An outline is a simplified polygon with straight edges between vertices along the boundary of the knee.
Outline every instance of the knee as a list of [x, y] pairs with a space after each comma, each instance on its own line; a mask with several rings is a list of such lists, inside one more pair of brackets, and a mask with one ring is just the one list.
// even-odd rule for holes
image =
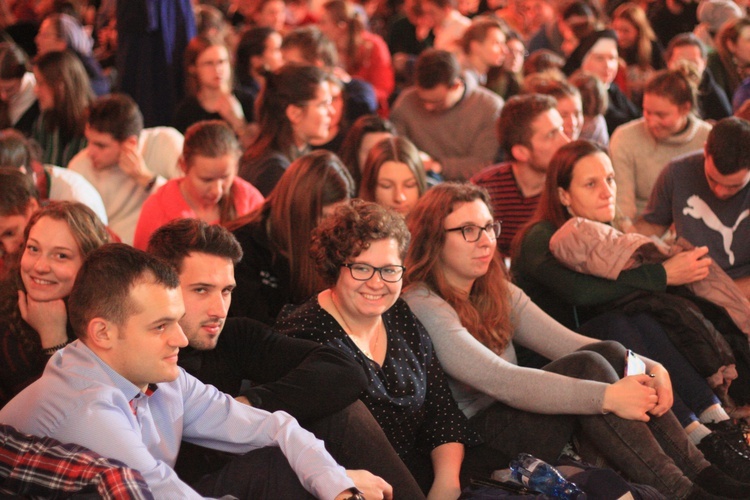
[[614, 368], [617, 373], [622, 373], [624, 368], [625, 357], [628, 350], [620, 343], [616, 341], [600, 341], [584, 346], [580, 351], [588, 351], [595, 352], [606, 360]]
[[[620, 377], [619, 372], [613, 364], [602, 354], [594, 350], [588, 349], [588, 347], [565, 356], [565, 364], [557, 370], [552, 370], [565, 375], [580, 379], [600, 381], [610, 383], [616, 382]], [[611, 344], [619, 345], [615, 341]]]

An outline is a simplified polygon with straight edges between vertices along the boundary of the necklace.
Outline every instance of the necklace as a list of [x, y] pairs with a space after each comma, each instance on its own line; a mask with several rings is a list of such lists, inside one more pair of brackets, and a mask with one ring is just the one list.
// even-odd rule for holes
[[[339, 309], [334, 298], [334, 294], [332, 289], [331, 291], [331, 302], [337, 314], [343, 322], [345, 331], [358, 348], [363, 352], [363, 354], [372, 360], [374, 360], [374, 356], [373, 356], [371, 351], [362, 345], [360, 340], [355, 337], [353, 333], [353, 329], [349, 325], [346, 319]], [[380, 336], [378, 331], [376, 334], [373, 350], [376, 350], [377, 348]]]

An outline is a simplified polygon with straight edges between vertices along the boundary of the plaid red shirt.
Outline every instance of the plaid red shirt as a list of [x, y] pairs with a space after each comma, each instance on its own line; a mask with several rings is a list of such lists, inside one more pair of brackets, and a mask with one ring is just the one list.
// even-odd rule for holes
[[81, 446], [70, 444], [63, 444], [51, 438], [43, 438], [20, 433], [12, 427], [0, 424], [0, 493], [44, 497], [83, 492], [97, 493], [99, 497], [106, 499], [154, 499], [140, 472], [130, 468], [118, 461], [105, 458]]

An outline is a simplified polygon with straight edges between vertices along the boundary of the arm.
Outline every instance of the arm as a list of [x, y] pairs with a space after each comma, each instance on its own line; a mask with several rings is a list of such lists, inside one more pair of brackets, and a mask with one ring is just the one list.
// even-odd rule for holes
[[284, 410], [301, 421], [314, 420], [344, 408], [355, 401], [368, 384], [361, 367], [344, 352], [309, 341], [289, 337], [275, 333], [260, 323], [247, 319], [236, 318], [228, 320], [220, 341], [225, 359], [243, 378], [259, 384], [240, 393], [248, 399], [252, 405], [270, 411]]
[[[535, 369], [520, 367], [511, 363], [487, 348], [472, 336], [461, 324], [455, 310], [440, 297], [424, 288], [410, 289], [404, 296], [413, 311], [427, 329], [446, 373], [454, 379], [480, 391], [503, 403], [525, 411], [547, 414], [561, 413], [568, 414], [596, 414], [601, 412], [604, 393], [607, 384], [577, 379]], [[594, 341], [566, 329], [544, 314], [526, 298], [528, 302], [525, 310], [514, 305], [514, 317], [522, 318], [514, 330], [538, 330], [539, 335], [547, 339], [548, 350], [541, 353], [554, 359]], [[541, 321], [534, 321], [526, 315], [535, 315]], [[548, 351], [555, 346], [559, 350], [554, 354]], [[555, 342], [548, 341], [554, 336]]]
[[611, 138], [610, 149], [610, 154], [617, 184], [616, 202], [617, 208], [622, 216], [626, 217], [631, 220], [635, 219], [637, 210], [635, 201], [636, 183], [636, 170], [635, 163], [632, 153], [632, 144], [629, 144], [626, 137], [623, 137], [625, 131], [633, 130], [629, 128], [624, 131], [622, 128], [615, 131]]
[[446, 443], [433, 449], [431, 453], [431, 457], [435, 478], [431, 488], [427, 496], [427, 500], [454, 500], [459, 497], [461, 492], [459, 476], [464, 454], [464, 446], [460, 443]]
[[673, 222], [672, 205], [673, 195], [673, 177], [675, 168], [674, 163], [669, 163], [661, 172], [651, 193], [647, 207], [642, 215], [636, 221], [634, 227], [635, 231], [648, 236], [653, 236], [662, 237], [666, 231]]
[[749, 300], [750, 298], [750, 276], [746, 276], [744, 277], [738, 278], [734, 280], [735, 283]]
[[549, 242], [555, 230], [550, 224], [540, 223], [531, 228], [524, 237], [520, 253], [523, 257], [517, 261], [518, 267], [517, 272], [528, 276], [538, 282], [543, 283], [555, 294], [573, 306], [589, 306], [607, 303], [639, 290], [656, 291], [665, 291], [667, 282], [665, 268], [659, 264], [645, 264], [633, 269], [621, 272], [616, 280], [610, 280], [573, 271], [562, 265], [554, 256], [549, 248]]
[[233, 453], [244, 453], [261, 447], [278, 446], [286, 457], [304, 487], [317, 498], [333, 499], [355, 485], [341, 466], [337, 464], [326, 450], [323, 442], [301, 427], [294, 418], [283, 412], [271, 413], [241, 404], [213, 387], [205, 385], [182, 371], [176, 383], [181, 387], [184, 432], [183, 439], [203, 446]]

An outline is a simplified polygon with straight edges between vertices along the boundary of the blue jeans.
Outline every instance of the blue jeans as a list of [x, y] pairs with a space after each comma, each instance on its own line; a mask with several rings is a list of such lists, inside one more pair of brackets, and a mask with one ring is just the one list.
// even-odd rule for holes
[[[595, 455], [582, 457], [593, 462], [601, 456], [632, 482], [650, 485], [669, 498], [685, 498], [692, 487], [691, 478], [710, 465], [699, 451], [688, 439], [682, 427], [670, 411], [660, 418], [652, 418], [648, 423], [623, 419], [613, 414], [591, 415], [540, 415], [519, 410], [498, 402], [475, 415], [469, 421], [483, 438], [484, 444], [466, 450], [465, 466], [468, 474], [479, 474], [507, 466], [508, 460], [521, 452], [527, 452], [549, 461], [555, 461], [565, 445], [575, 432], [594, 448]], [[577, 378], [612, 383], [616, 382], [623, 373], [626, 349], [620, 343], [603, 341], [585, 347], [545, 366], [545, 370]]]
[[659, 362], [667, 369], [671, 378], [675, 397], [672, 411], [684, 428], [691, 423], [698, 420], [697, 416], [709, 407], [720, 402], [707, 383], [671, 342], [660, 323], [650, 315], [645, 313], [630, 316], [620, 312], [609, 312], [601, 315], [585, 323], [579, 330], [583, 335], [603, 340], [614, 340], [637, 353]]

